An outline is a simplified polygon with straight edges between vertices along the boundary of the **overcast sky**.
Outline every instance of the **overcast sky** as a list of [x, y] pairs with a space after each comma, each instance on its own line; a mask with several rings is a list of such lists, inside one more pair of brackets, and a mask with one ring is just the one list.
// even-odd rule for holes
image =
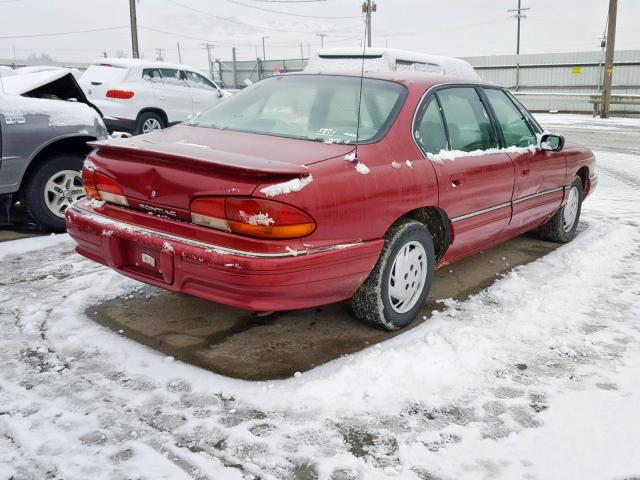
[[[151, 59], [156, 57], [156, 48], [163, 48], [165, 61], [178, 61], [177, 41], [181, 46], [183, 63], [206, 69], [206, 52], [200, 45], [207, 40], [215, 45], [214, 56], [226, 60], [231, 59], [231, 46], [237, 46], [239, 59], [251, 59], [262, 55], [262, 37], [266, 36], [267, 59], [300, 57], [300, 43], [305, 57], [320, 46], [319, 33], [326, 33], [325, 46], [358, 46], [364, 30], [360, 11], [362, 0], [264, 0], [137, 0], [141, 56]], [[13, 58], [14, 48], [18, 59], [45, 52], [60, 61], [91, 61], [105, 52], [112, 57], [120, 50], [130, 57], [129, 0], [0, 0], [0, 58]], [[516, 21], [507, 10], [517, 7], [517, 0], [377, 0], [378, 11], [373, 16], [373, 45], [416, 50], [441, 55], [461, 56], [515, 53]], [[605, 26], [608, 0], [523, 0], [523, 7], [530, 7], [522, 24], [522, 53], [597, 50]], [[617, 49], [640, 49], [640, 0], [619, 0]], [[80, 30], [98, 31], [50, 36], [35, 35], [76, 32]]]

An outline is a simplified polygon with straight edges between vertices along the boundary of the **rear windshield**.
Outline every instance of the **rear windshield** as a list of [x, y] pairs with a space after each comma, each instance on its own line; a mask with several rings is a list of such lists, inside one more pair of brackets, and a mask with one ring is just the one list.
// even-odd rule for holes
[[[313, 75], [294, 75], [269, 78], [259, 82], [230, 97], [190, 123], [199, 126], [328, 142], [355, 143], [358, 129], [358, 106], [360, 95], [360, 77]], [[358, 141], [362, 143], [375, 141], [383, 135], [394, 120], [404, 101], [407, 88], [395, 82], [364, 78], [363, 82]]]
[[102, 83], [106, 83], [119, 82], [123, 81], [127, 73], [127, 68], [104, 65], [91, 65], [85, 72], [82, 77], [82, 80], [87, 81], [98, 81]]

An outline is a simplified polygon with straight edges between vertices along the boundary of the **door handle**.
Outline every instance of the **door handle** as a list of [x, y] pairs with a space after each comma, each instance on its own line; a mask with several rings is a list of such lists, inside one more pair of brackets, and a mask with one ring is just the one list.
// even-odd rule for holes
[[163, 95], [160, 95], [159, 98], [161, 100], [166, 100], [167, 97]]
[[461, 179], [455, 178], [457, 179], [452, 179], [451, 184], [452, 187], [455, 188], [462, 185], [463, 184], [463, 180]]
[[523, 175], [528, 175], [530, 173], [530, 169], [526, 168], [528, 169], [523, 169], [522, 172]]

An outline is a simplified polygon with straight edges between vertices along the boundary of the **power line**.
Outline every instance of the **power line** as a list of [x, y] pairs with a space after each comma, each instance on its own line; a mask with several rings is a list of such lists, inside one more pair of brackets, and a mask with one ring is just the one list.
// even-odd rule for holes
[[319, 16], [299, 14], [292, 13], [279, 11], [257, 6], [244, 3], [237, 0], [224, 0], [230, 3], [267, 12], [290, 16], [297, 17], [305, 18], [324, 19], [331, 19], [335, 20], [337, 19], [341, 20], [346, 19], [360, 19], [360, 16]]
[[9, 39], [32, 38], [45, 37], [60, 36], [76, 34], [81, 33], [88, 33], [104, 31], [110, 31], [124, 28], [128, 29], [130, 28], [129, 24], [124, 26], [107, 27], [83, 30], [72, 31], [41, 34], [18, 35], [4, 36], [0, 36], [0, 39]]
[[166, 0], [169, 2], [188, 10], [213, 18], [235, 24], [259, 30], [267, 30], [280, 32], [297, 33], [308, 33], [308, 31], [298, 30], [293, 30], [271, 27], [254, 25], [242, 22], [231, 17], [224, 17], [213, 14], [209, 12], [198, 9], [181, 3], [175, 0]]

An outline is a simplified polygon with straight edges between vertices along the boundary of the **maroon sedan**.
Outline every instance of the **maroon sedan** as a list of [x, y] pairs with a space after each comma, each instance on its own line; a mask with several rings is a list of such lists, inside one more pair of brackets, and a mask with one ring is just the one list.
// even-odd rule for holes
[[266, 311], [306, 308], [351, 298], [356, 317], [391, 330], [406, 326], [417, 316], [428, 294], [434, 269], [534, 229], [545, 239], [566, 243], [575, 236], [582, 200], [595, 188], [594, 156], [587, 148], [566, 144], [561, 136], [548, 134], [509, 92], [493, 85], [455, 81], [429, 75], [392, 73], [358, 75], [304, 74], [277, 76], [252, 85], [187, 124], [138, 137], [94, 143], [82, 174], [88, 197], [67, 210], [67, 230], [78, 243], [77, 252], [142, 282], [249, 310]]

